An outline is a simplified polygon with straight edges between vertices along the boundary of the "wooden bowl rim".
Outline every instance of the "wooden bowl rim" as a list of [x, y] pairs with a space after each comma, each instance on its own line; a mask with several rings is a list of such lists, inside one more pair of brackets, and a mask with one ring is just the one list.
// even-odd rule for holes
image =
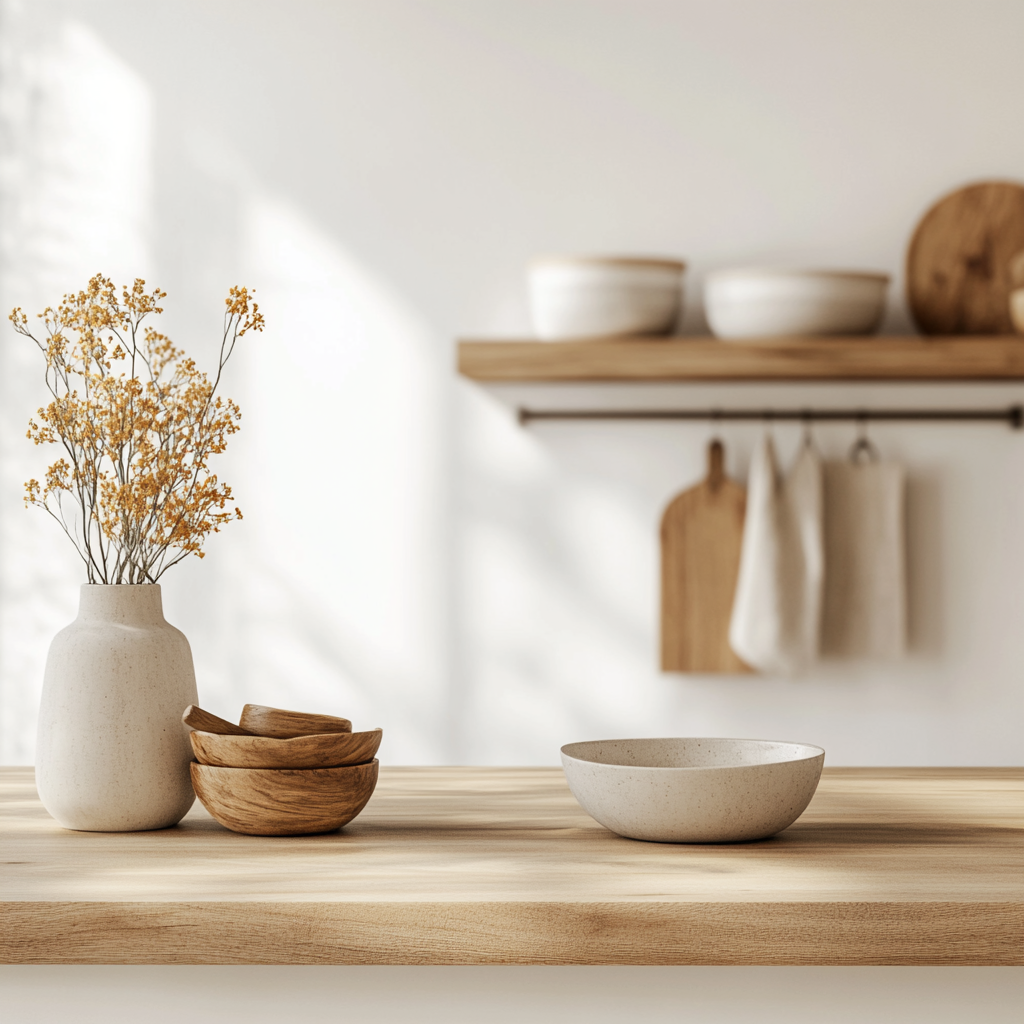
[[243, 735], [228, 733], [217, 733], [204, 730], [192, 729], [191, 731], [203, 736], [221, 737], [233, 740], [249, 741], [256, 740], [275, 745], [279, 744], [283, 746], [299, 741], [306, 742], [316, 739], [323, 739], [327, 738], [335, 740], [342, 738], [362, 737], [384, 732], [381, 727], [355, 732], [345, 732], [301, 734], [296, 736], [286, 738], [269, 736], [259, 734]]
[[206, 771], [221, 772], [257, 773], [276, 775], [289, 774], [305, 775], [317, 773], [343, 773], [379, 765], [379, 759], [375, 757], [371, 760], [352, 765], [301, 769], [281, 768], [250, 768], [209, 765], [196, 761], [190, 761], [190, 770], [201, 769]]

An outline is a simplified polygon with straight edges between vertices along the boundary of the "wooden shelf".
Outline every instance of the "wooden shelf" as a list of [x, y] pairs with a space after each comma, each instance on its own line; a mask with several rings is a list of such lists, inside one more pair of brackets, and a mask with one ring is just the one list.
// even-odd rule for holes
[[160, 831], [114, 834], [65, 831], [41, 808], [29, 768], [0, 769], [0, 821], [5, 853], [0, 869], [0, 963], [610, 964], [1011, 965], [1024, 963], [1024, 770], [1010, 768], [930, 769], [826, 768], [811, 804], [794, 825], [768, 841], [704, 846], [639, 842], [620, 838], [599, 825], [578, 806], [558, 768], [384, 768], [368, 807], [345, 829], [321, 836], [261, 838], [227, 832], [197, 803], [178, 827]]
[[841, 381], [1024, 381], [1024, 336], [926, 338], [906, 336], [725, 342], [710, 338], [626, 339], [550, 343], [534, 341], [461, 341], [458, 346], [458, 373], [480, 382], [501, 383], [582, 382]]

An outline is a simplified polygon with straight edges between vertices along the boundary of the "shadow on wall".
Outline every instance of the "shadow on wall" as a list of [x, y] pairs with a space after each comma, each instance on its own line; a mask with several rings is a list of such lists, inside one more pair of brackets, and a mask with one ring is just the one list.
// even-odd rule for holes
[[0, 323], [0, 746], [3, 763], [31, 762], [44, 658], [51, 636], [74, 616], [78, 584], [84, 580], [81, 563], [54, 523], [36, 510], [23, 509], [23, 481], [41, 474], [45, 453], [25, 441], [28, 416], [45, 400], [41, 353], [11, 331], [5, 313], [16, 304], [31, 314], [56, 301], [65, 291], [82, 286], [99, 267], [124, 279], [148, 274], [153, 266], [149, 244], [153, 102], [142, 79], [107, 50], [91, 30], [71, 21], [55, 27], [38, 24], [26, 9], [7, 2], [0, 7], [0, 191], [0, 300], [5, 317]]
[[[6, 222], [0, 290], [4, 303], [37, 311], [100, 270], [122, 282], [142, 275], [169, 291], [162, 327], [203, 366], [213, 360], [224, 294], [235, 282], [254, 286], [269, 329], [240, 348], [227, 373], [225, 390], [243, 406], [243, 429], [216, 470], [232, 487], [246, 518], [210, 541], [208, 559], [189, 560], [162, 579], [167, 615], [192, 641], [202, 702], [235, 715], [242, 700], [343, 712], [363, 727], [385, 725], [389, 761], [428, 762], [443, 759], [445, 596], [438, 528], [444, 488], [439, 452], [438, 373], [431, 364], [429, 332], [404, 300], [313, 224], [300, 208], [270, 196], [238, 155], [217, 152], [200, 129], [182, 140], [156, 121], [148, 85], [88, 28], [71, 21], [48, 26], [44, 16], [5, 6], [1, 118], [12, 145], [0, 185]], [[0, 693], [4, 729], [0, 757], [5, 764], [30, 762], [45, 653], [51, 636], [73, 616], [82, 571], [72, 549], [52, 523], [21, 508], [21, 481], [40, 473], [49, 452], [31, 449], [24, 440], [25, 420], [42, 399], [40, 357], [4, 332], [0, 586]], [[193, 208], [183, 225], [174, 217]]]

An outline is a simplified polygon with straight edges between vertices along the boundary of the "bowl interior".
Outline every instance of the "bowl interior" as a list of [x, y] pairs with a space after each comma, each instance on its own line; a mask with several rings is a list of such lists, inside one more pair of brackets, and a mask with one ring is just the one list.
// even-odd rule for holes
[[247, 703], [243, 708], [239, 721], [240, 726], [249, 732], [261, 736], [277, 738], [289, 738], [304, 735], [335, 733], [348, 733], [352, 731], [352, 724], [350, 720], [334, 716], [291, 711]]
[[719, 738], [641, 738], [588, 741], [567, 744], [561, 748], [563, 755], [577, 760], [611, 766], [622, 766], [658, 769], [701, 769], [751, 766], [814, 759], [824, 754], [823, 749], [813, 745], [781, 741]]
[[200, 763], [222, 767], [299, 769], [336, 767], [368, 762], [374, 758], [381, 742], [382, 730], [377, 729], [358, 732], [314, 734], [287, 738], [260, 736], [239, 736], [194, 730], [190, 736], [193, 752]]

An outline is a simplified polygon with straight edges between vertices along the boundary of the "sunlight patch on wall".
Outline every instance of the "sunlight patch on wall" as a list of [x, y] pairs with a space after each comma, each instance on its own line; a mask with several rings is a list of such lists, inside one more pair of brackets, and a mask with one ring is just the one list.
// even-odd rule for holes
[[[120, 283], [145, 274], [150, 265], [149, 226], [151, 178], [152, 103], [146, 84], [87, 27], [69, 20], [44, 33], [29, 17], [29, 9], [8, 4], [2, 9], [3, 51], [0, 66], [0, 118], [4, 148], [0, 178], [0, 208], [5, 220], [0, 257], [0, 296], [5, 314], [15, 304], [32, 313], [57, 302], [65, 291], [76, 290], [100, 269]], [[0, 326], [0, 647], [0, 704], [4, 709], [0, 753], [5, 764], [31, 762], [34, 738], [22, 723], [35, 721], [46, 653], [52, 635], [73, 617], [84, 572], [74, 551], [55, 524], [37, 510], [24, 510], [21, 499], [23, 481], [41, 474], [53, 450], [34, 449], [24, 437], [28, 417], [44, 400], [42, 357], [32, 344], [14, 335], [4, 320]]]
[[442, 493], [438, 462], [438, 421], [429, 335], [413, 310], [289, 202], [253, 195], [246, 216], [243, 275], [253, 283], [271, 329], [244, 354], [247, 395], [244, 483], [248, 511], [245, 561], [233, 568], [247, 594], [243, 651], [250, 692], [266, 691], [297, 706], [336, 708], [366, 727], [372, 709], [390, 717], [392, 756], [437, 758], [426, 723], [440, 715], [445, 604], [440, 553], [435, 540]]
[[77, 287], [99, 269], [118, 280], [145, 276], [151, 267], [149, 234], [152, 181], [152, 100], [146, 83], [85, 26], [68, 20], [24, 67], [24, 79], [4, 84], [27, 99], [26, 123], [22, 124], [20, 189], [21, 231], [16, 243], [16, 262], [31, 271], [31, 278], [47, 296]]
[[656, 611], [657, 569], [651, 557], [651, 538], [657, 527], [641, 502], [595, 473], [568, 466], [549, 438], [518, 426], [507, 407], [469, 389], [461, 405], [463, 453], [471, 468], [460, 547], [461, 616], [466, 646], [465, 706], [460, 708], [462, 745], [459, 753], [466, 763], [557, 763], [559, 745], [574, 739], [650, 732], [650, 716], [670, 693], [653, 682], [655, 649], [649, 624]]

